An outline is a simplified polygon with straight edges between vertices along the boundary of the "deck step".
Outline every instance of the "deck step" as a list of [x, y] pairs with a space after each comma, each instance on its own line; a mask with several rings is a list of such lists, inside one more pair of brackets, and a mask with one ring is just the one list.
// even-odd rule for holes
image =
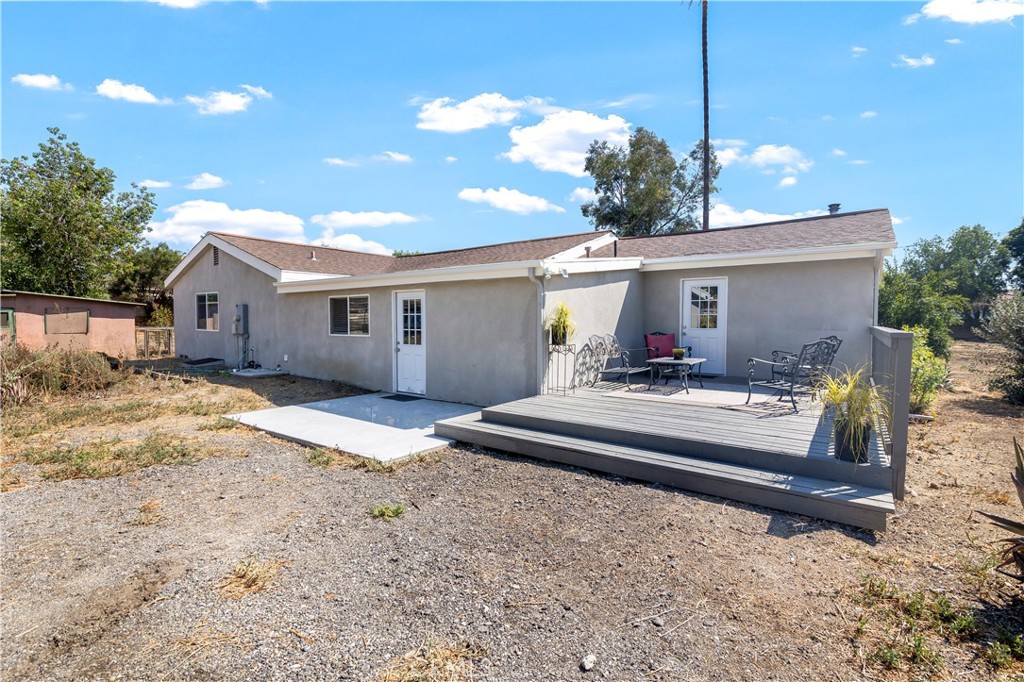
[[885, 530], [887, 515], [895, 511], [892, 495], [888, 490], [768, 470], [590, 439], [485, 421], [479, 412], [435, 423], [435, 435], [480, 446], [692, 491], [736, 500], [874, 530]]
[[[720, 408], [688, 406], [684, 417], [677, 406], [646, 403], [641, 417], [622, 410], [623, 398], [592, 396], [554, 400], [549, 396], [539, 396], [483, 409], [481, 415], [485, 422], [626, 446], [653, 449], [661, 452], [873, 488], [887, 488], [891, 481], [891, 470], [881, 466], [861, 466], [831, 457], [831, 423], [811, 416], [787, 417], [783, 419], [756, 419]], [[636, 409], [636, 402], [626, 401], [627, 409]], [[875, 451], [881, 451], [881, 443], [874, 443]]]

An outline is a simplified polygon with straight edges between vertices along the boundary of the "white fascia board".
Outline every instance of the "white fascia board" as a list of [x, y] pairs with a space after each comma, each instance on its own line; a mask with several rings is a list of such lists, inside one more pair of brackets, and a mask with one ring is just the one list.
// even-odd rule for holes
[[203, 251], [208, 246], [213, 246], [271, 277], [276, 282], [281, 280], [282, 271], [265, 261], [259, 259], [213, 235], [207, 234], [200, 241], [182, 260], [164, 281], [165, 288], [172, 288], [174, 283]]
[[466, 281], [527, 277], [531, 270], [541, 267], [541, 262], [536, 260], [454, 267], [369, 275], [333, 277], [309, 281], [280, 282], [275, 285], [281, 294], [359, 289], [379, 287], [414, 286], [428, 283]]
[[879, 252], [888, 257], [897, 245], [895, 242], [878, 243], [797, 249], [781, 251], [751, 252], [739, 254], [712, 254], [655, 259], [645, 259], [640, 271], [655, 271], [753, 265], [836, 260], [858, 258], [875, 258]]
[[620, 258], [579, 258], [572, 260], [545, 259], [541, 264], [543, 272], [537, 274], [549, 275], [553, 276], [560, 275], [563, 268], [569, 275], [576, 274], [642, 269], [643, 261], [641, 257], [624, 257]]
[[613, 233], [608, 233], [594, 238], [584, 243], [554, 255], [545, 260], [568, 260], [585, 257], [588, 248], [594, 251], [617, 240], [617, 236]]
[[344, 275], [325, 273], [317, 273], [301, 271], [296, 271], [282, 270], [280, 280], [282, 282], [306, 281], [331, 278], [350, 277], [350, 275]]

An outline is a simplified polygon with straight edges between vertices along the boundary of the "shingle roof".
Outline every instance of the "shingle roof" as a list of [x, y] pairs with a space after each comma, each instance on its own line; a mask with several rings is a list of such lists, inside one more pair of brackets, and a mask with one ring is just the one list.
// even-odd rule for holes
[[[249, 254], [283, 270], [343, 275], [363, 275], [392, 273], [450, 267], [545, 259], [602, 236], [606, 232], [590, 232], [568, 235], [399, 257], [377, 255], [306, 244], [300, 244], [212, 232], [217, 237]], [[316, 253], [316, 261], [311, 258], [311, 253]]]
[[887, 209], [870, 210], [712, 230], [650, 237], [622, 238], [617, 243], [617, 251], [610, 244], [594, 252], [592, 257], [611, 257], [615, 252], [620, 257], [638, 257], [653, 259], [718, 254], [729, 254], [814, 248], [873, 243], [893, 243], [895, 239], [891, 218]]

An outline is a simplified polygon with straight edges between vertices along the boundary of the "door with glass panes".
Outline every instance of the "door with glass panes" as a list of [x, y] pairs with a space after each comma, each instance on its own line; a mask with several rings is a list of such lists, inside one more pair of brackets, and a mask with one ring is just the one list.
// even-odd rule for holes
[[680, 321], [682, 345], [693, 346], [693, 356], [707, 358], [701, 367], [702, 374], [721, 375], [726, 373], [727, 290], [727, 278], [722, 278], [682, 280]]
[[425, 395], [425, 294], [421, 291], [396, 293], [396, 344], [395, 351], [396, 355], [395, 366], [396, 375], [395, 388], [396, 392]]

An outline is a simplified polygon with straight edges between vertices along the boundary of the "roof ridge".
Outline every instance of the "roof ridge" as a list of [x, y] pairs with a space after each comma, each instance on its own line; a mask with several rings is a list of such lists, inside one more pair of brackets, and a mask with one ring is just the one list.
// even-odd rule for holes
[[706, 231], [702, 230], [696, 230], [685, 232], [654, 235], [648, 235], [624, 237], [619, 237], [621, 241], [667, 237], [674, 237], [698, 234], [707, 234], [707, 232], [720, 232], [738, 230], [775, 225], [783, 225], [802, 222], [807, 222], [815, 220], [830, 219], [877, 212], [888, 212], [888, 208], [876, 208], [832, 214], [816, 215], [777, 221], [770, 221], [758, 223], [717, 228]]
[[559, 235], [520, 240], [513, 240], [509, 241], [483, 245], [412, 254], [401, 258], [410, 258], [420, 256], [426, 256], [475, 250], [505, 246], [515, 244], [525, 244], [574, 237], [581, 237], [585, 235], [599, 235], [612, 232], [610, 230], [602, 230], [565, 234], [567, 235]]
[[246, 240], [266, 242], [273, 244], [280, 245], [298, 246], [308, 248], [317, 248], [346, 253], [392, 259], [394, 256], [358, 251], [323, 245], [282, 240], [248, 236], [216, 231], [211, 231], [207, 234], [222, 237], [228, 237]]

